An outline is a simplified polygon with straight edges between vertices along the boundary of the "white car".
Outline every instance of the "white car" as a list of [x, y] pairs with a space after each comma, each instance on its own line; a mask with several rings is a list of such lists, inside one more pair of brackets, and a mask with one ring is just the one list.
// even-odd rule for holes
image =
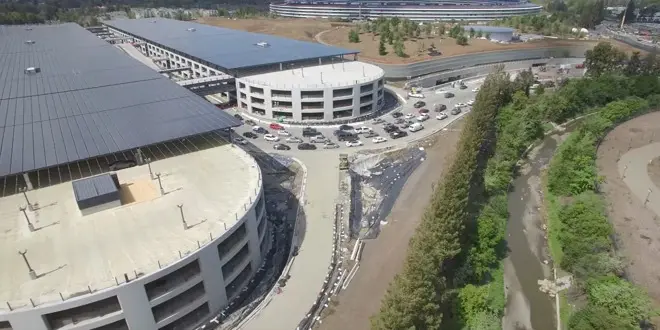
[[422, 122], [427, 120], [429, 119], [429, 115], [424, 113], [424, 114], [419, 115], [416, 119], [418, 122]]
[[474, 92], [476, 92], [474, 93], [479, 92], [480, 88], [478, 87], [476, 88], [475, 88], [471, 91]]
[[295, 143], [302, 143], [303, 141], [303, 140], [297, 137], [288, 137], [286, 140], [286, 142]]
[[364, 127], [359, 127], [355, 129], [355, 133], [358, 134], [366, 134], [372, 131], [373, 130], [369, 127], [363, 126]]
[[355, 140], [351, 141], [347, 141], [346, 143], [346, 146], [349, 147], [361, 146], [364, 144], [359, 140]]
[[337, 143], [329, 142], [325, 142], [323, 148], [326, 149], [332, 149], [339, 148], [339, 145], [335, 144]]
[[461, 102], [458, 103], [454, 106], [457, 107], [462, 107], [466, 105], [467, 104], [465, 104]]
[[291, 134], [285, 130], [278, 130], [277, 133], [280, 136], [284, 136], [288, 137], [292, 135]]
[[326, 142], [327, 139], [322, 135], [311, 136], [310, 141], [313, 143], [322, 143]]
[[468, 102], [467, 100], [467, 105], [470, 106], [472, 106], [474, 104], [474, 100], [469, 100]]
[[403, 117], [408, 120], [412, 119], [416, 116], [414, 114], [410, 113], [407, 114]]
[[387, 141], [387, 139], [383, 137], [378, 136], [380, 137], [376, 137], [372, 139], [372, 142], [376, 144], [378, 143], [382, 143]]
[[252, 131], [257, 132], [258, 132], [263, 128], [259, 126], [257, 126], [256, 125], [252, 127]]
[[240, 137], [234, 137], [233, 140], [233, 142], [241, 145], [246, 145], [248, 143], [244, 138]]
[[410, 132], [416, 132], [422, 130], [424, 128], [422, 124], [420, 123], [412, 123], [408, 128]]
[[272, 134], [266, 134], [265, 133], [264, 138], [266, 141], [275, 142], [279, 141], [279, 137]]
[[448, 116], [448, 115], [442, 112], [440, 113], [436, 116], [437, 121], [438, 120], [443, 120], [449, 117]]

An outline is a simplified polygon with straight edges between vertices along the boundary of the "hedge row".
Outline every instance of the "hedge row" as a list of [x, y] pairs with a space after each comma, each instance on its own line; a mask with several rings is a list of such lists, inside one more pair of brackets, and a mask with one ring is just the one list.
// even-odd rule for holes
[[660, 106], [660, 95], [651, 95], [646, 100], [635, 96], [612, 102], [601, 108], [581, 124], [558, 149], [548, 169], [546, 195], [548, 201], [550, 248], [553, 259], [561, 268], [574, 274], [577, 292], [586, 295], [588, 304], [570, 317], [569, 329], [583, 330], [610, 329], [639, 329], [640, 323], [649, 319], [653, 312], [650, 300], [644, 292], [622, 278], [623, 264], [620, 257], [616, 255], [611, 237], [613, 233], [613, 229], [607, 217], [603, 198], [597, 193], [601, 179], [598, 175], [595, 161], [598, 144], [608, 131], [620, 123], [646, 112], [652, 107]]

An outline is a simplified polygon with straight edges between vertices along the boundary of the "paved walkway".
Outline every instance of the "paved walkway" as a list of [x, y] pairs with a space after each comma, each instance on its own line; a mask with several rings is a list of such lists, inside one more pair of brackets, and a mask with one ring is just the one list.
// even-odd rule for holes
[[653, 143], [639, 148], [633, 149], [622, 155], [618, 163], [618, 169], [619, 173], [634, 195], [642, 201], [642, 203], [648, 199], [645, 205], [649, 209], [656, 213], [655, 214], [660, 215], [660, 189], [654, 185], [649, 175], [647, 167], [649, 162], [653, 159], [660, 156], [660, 143]]

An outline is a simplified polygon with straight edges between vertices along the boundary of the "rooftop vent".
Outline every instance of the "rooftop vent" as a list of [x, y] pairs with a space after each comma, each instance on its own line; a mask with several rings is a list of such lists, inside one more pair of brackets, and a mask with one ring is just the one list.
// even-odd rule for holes
[[24, 70], [25, 74], [30, 75], [36, 74], [41, 72], [41, 69], [37, 67], [29, 67]]
[[270, 47], [270, 44], [266, 42], [258, 42], [256, 45], [260, 47], [267, 48], [265, 47]]
[[188, 28], [188, 31], [193, 32], [197, 31], [197, 29], [193, 28]]
[[30, 45], [35, 44], [35, 41], [33, 40], [26, 40], [25, 43], [26, 44]]

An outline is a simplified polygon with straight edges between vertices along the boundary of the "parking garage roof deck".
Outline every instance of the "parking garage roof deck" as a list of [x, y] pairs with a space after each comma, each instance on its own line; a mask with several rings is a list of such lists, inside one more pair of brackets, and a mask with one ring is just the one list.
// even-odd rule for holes
[[[315, 43], [296, 40], [270, 35], [242, 31], [190, 22], [159, 18], [149, 18], [145, 19], [128, 19], [105, 21], [104, 24], [132, 35], [152, 42], [190, 56], [216, 65], [226, 70], [233, 70], [273, 64], [352, 54], [357, 54], [358, 51]], [[258, 43], [265, 43], [261, 47]]]
[[[203, 99], [159, 74], [76, 24], [69, 23], [56, 25], [12, 26], [0, 26], [0, 177], [59, 165], [206, 132], [239, 125], [236, 119], [218, 110]], [[35, 72], [27, 73], [26, 68], [36, 68]]]
[[371, 82], [384, 76], [384, 71], [378, 66], [362, 62], [353, 61], [351, 62], [342, 62], [302, 68], [293, 69], [249, 76], [240, 78], [241, 81], [263, 86], [268, 86], [275, 89], [290, 89], [294, 88], [307, 89], [316, 89], [334, 87], [351, 87], [358, 84]]
[[[134, 281], [136, 273], [146, 275], [177, 261], [181, 253], [184, 257], [210, 241], [210, 237], [216, 239], [232, 228], [255, 200], [261, 183], [261, 173], [254, 159], [241, 149], [227, 144], [156, 161], [150, 164], [154, 172], [160, 172], [165, 195], [160, 196], [158, 180], [151, 180], [147, 165], [116, 171], [121, 187], [122, 206], [82, 216], [76, 203], [71, 181], [28, 192], [31, 202], [40, 204], [37, 211], [26, 211], [37, 231], [30, 232], [26, 220], [18, 208], [26, 204], [21, 194], [0, 198], [0, 255], [3, 265], [0, 269], [0, 301], [7, 301], [14, 309], [30, 306], [29, 297], [38, 305], [61, 300], [59, 292], [65, 299], [87, 293], [89, 287], [93, 292], [125, 283], [124, 274]], [[27, 250], [27, 258], [39, 277], [32, 281], [18, 250]], [[189, 229], [184, 230], [177, 204], [182, 204]], [[0, 310], [4, 310], [8, 307], [3, 303]]]

